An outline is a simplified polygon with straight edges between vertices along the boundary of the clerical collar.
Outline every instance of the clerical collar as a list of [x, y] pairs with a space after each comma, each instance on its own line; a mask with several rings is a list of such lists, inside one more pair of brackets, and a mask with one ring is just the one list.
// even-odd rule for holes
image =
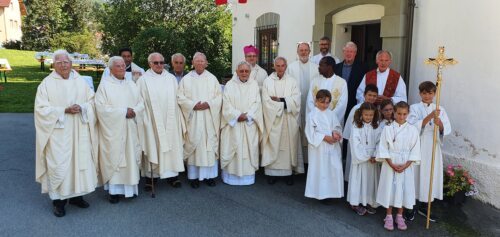
[[238, 80], [242, 83], [244, 83], [248, 82], [248, 78], [246, 81], [242, 81], [238, 76]]
[[126, 81], [126, 78], [125, 78], [122, 80], [121, 80], [117, 78], [113, 75], [111, 73], [111, 79], [116, 82], [120, 83], [120, 84]]

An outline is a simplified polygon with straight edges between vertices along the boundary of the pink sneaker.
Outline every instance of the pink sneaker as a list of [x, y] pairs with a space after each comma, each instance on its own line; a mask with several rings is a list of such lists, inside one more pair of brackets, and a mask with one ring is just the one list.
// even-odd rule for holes
[[406, 230], [407, 228], [407, 226], [403, 217], [403, 216], [398, 214], [396, 217], [396, 223], [399, 230]]
[[384, 220], [385, 224], [384, 222], [384, 227], [385, 229], [390, 231], [394, 230], [394, 223], [392, 215], [387, 215], [385, 219]]

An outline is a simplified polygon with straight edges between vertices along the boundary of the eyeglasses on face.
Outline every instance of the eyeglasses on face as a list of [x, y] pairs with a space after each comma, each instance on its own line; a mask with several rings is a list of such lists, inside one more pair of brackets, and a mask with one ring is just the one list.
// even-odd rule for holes
[[240, 73], [248, 73], [251, 71], [249, 70], [239, 70]]
[[67, 65], [71, 63], [70, 61], [56, 61], [55, 64], [58, 65]]
[[245, 55], [246, 58], [252, 58], [257, 57], [257, 55]]
[[164, 65], [165, 62], [163, 61], [153, 61], [152, 63], [155, 65]]

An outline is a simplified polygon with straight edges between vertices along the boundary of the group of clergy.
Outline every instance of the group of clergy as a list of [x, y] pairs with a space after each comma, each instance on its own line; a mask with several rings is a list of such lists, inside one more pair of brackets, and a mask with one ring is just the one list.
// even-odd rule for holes
[[35, 101], [36, 155], [36, 180], [42, 185], [42, 193], [48, 193], [53, 202], [53, 213], [59, 217], [64, 216], [66, 202], [84, 209], [90, 205], [81, 197], [102, 184], [109, 193], [109, 202], [118, 203], [121, 196], [128, 197], [137, 196], [140, 177], [146, 177], [146, 189], [153, 189], [158, 179], [165, 179], [174, 187], [182, 186], [177, 176], [187, 168], [187, 174], [191, 188], [198, 188], [201, 180], [209, 186], [215, 186], [220, 164], [223, 182], [232, 185], [249, 185], [255, 183], [255, 171], [264, 166], [269, 185], [276, 183], [279, 177], [284, 177], [287, 184], [293, 185], [293, 173], [304, 173], [304, 164], [307, 160], [307, 141], [304, 134], [305, 117], [314, 107], [314, 99], [318, 90], [328, 89], [332, 96], [329, 108], [343, 124], [346, 111], [364, 98], [357, 96], [367, 83], [375, 84], [380, 88], [385, 88], [379, 99], [391, 98], [395, 101], [406, 100], [405, 85], [398, 73], [389, 68], [392, 56], [386, 51], [380, 51], [377, 55], [378, 69], [365, 74], [355, 60], [356, 45], [350, 41], [344, 48], [344, 61], [338, 65], [329, 52], [330, 39], [322, 38], [320, 45], [326, 41], [328, 46], [312, 59], [319, 59], [319, 66], [310, 60], [310, 44], [300, 42], [297, 47], [298, 60], [289, 65], [284, 57], [277, 57], [274, 61], [274, 72], [270, 75], [256, 63], [259, 52], [253, 45], [244, 48], [245, 60], [238, 64], [233, 78], [222, 88], [216, 77], [207, 70], [208, 62], [205, 54], [197, 52], [193, 57], [193, 70], [188, 73], [184, 72], [185, 58], [180, 54], [174, 54], [170, 60], [174, 68], [171, 73], [165, 70], [165, 58], [159, 53], [151, 53], [148, 58], [149, 69], [145, 71], [132, 63], [132, 50], [125, 49], [109, 60], [107, 68], [95, 93], [72, 67], [71, 59], [67, 51], [61, 49], [53, 53], [54, 71], [43, 80], [38, 88]]

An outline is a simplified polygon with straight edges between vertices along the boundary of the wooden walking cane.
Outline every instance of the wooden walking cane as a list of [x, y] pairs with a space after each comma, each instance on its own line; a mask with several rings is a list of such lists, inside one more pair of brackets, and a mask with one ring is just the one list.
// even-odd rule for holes
[[[440, 93], [442, 82], [442, 69], [447, 65], [453, 65], [459, 62], [451, 58], [446, 58], [444, 54], [445, 49], [444, 46], [440, 46], [438, 52], [437, 58], [430, 58], [425, 61], [426, 64], [431, 64], [437, 67], [437, 79], [436, 84], [437, 88], [436, 93], [436, 111], [439, 110], [440, 100]], [[426, 229], [429, 229], [430, 224], [431, 202], [433, 183], [435, 156], [439, 127], [437, 123], [434, 122], [433, 139], [431, 166], [429, 186], [427, 213], [426, 224]], [[435, 112], [434, 118], [440, 115], [436, 112]]]

